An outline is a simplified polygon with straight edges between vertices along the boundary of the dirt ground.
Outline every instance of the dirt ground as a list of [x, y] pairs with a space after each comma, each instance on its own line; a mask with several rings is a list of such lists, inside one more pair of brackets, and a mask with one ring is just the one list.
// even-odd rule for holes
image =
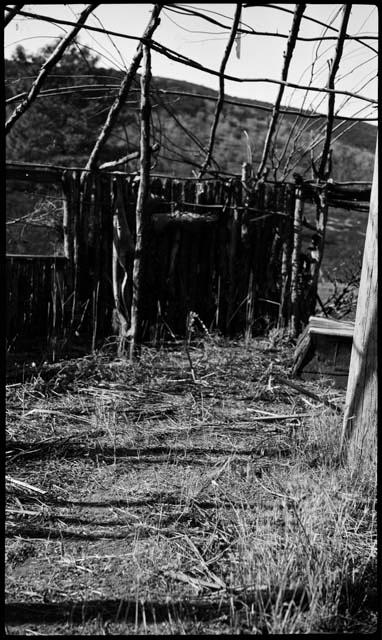
[[[144, 348], [140, 364], [133, 365], [104, 353], [62, 363], [52, 374], [43, 370], [32, 381], [7, 385], [6, 635], [228, 634], [243, 633], [372, 632], [376, 623], [376, 594], [375, 497], [368, 484], [355, 488], [336, 460], [339, 420], [330, 408], [278, 383], [274, 371], [287, 375], [293, 359], [292, 345], [274, 335], [274, 339], [231, 342], [210, 338], [189, 348], [190, 361], [182, 343], [171, 349]], [[344, 397], [326, 380], [303, 385], [342, 407]]]

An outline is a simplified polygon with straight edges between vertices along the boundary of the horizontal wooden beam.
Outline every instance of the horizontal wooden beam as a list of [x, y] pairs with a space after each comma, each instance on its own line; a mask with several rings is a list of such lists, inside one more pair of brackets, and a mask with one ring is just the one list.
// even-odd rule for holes
[[6, 259], [17, 260], [28, 260], [28, 259], [50, 261], [66, 262], [69, 260], [64, 256], [60, 255], [54, 256], [50, 255], [28, 254], [20, 254], [6, 253]]

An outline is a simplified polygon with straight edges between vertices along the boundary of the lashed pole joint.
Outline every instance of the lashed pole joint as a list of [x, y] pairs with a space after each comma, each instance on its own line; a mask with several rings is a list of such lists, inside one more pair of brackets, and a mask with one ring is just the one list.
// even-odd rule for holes
[[94, 3], [87, 6], [81, 14], [74, 28], [62, 39], [46, 62], [42, 65], [41, 69], [28, 94], [24, 100], [18, 105], [6, 123], [5, 128], [5, 133], [8, 133], [16, 122], [30, 106], [39, 94], [40, 89], [51, 71], [60, 60], [68, 46], [76, 36], [86, 21], [91, 12], [93, 12], [99, 3]]

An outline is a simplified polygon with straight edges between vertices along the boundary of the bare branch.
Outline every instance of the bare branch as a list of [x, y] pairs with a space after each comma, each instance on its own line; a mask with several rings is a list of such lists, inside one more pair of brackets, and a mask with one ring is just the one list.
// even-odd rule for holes
[[[321, 26], [327, 27], [329, 29], [333, 31], [338, 32], [337, 28], [330, 26], [323, 22], [309, 16], [304, 16], [304, 20], [312, 22]], [[361, 44], [370, 49], [375, 53], [378, 53], [378, 51], [363, 41], [364, 38], [349, 35], [345, 38], [357, 41]], [[291, 14], [293, 11], [282, 6], [278, 5], [271, 4], [267, 4], [266, 6], [280, 11], [286, 12]], [[253, 6], [259, 6], [259, 5], [252, 3], [243, 4], [244, 8], [249, 8]]]
[[[224, 79], [236, 82], [251, 82], [269, 83], [281, 85], [303, 90], [309, 89], [310, 91], [345, 95], [369, 102], [373, 104], [378, 104], [378, 100], [369, 98], [356, 93], [340, 90], [332, 90], [328, 88], [315, 87], [285, 82], [268, 78], [241, 78], [230, 75], [224, 75]], [[204, 72], [212, 75], [219, 76], [219, 72], [204, 66], [196, 61], [180, 54], [173, 50], [154, 41], [150, 41], [151, 48], [161, 54], [181, 64], [202, 70]], [[104, 29], [86, 26], [87, 30], [98, 31], [104, 34], [108, 34], [129, 39], [138, 40], [144, 43], [145, 37], [132, 36]], [[70, 21], [58, 20], [39, 15], [20, 11], [20, 15], [25, 15], [47, 21], [56, 24], [75, 24]], [[379, 52], [373, 49], [375, 53]]]
[[[101, 132], [92, 151], [86, 166], [86, 170], [92, 170], [95, 166], [102, 148], [106, 142], [121, 110], [125, 100], [129, 92], [131, 85], [142, 59], [143, 53], [143, 47], [142, 42], [140, 42], [129, 68], [120, 86], [118, 95], [110, 109], [108, 115]], [[146, 40], [151, 38], [152, 34], [160, 23], [159, 14], [161, 10], [161, 5], [155, 4], [148, 24], [141, 38]]]
[[52, 69], [59, 61], [70, 43], [76, 36], [90, 14], [98, 6], [98, 2], [88, 5], [80, 15], [75, 27], [61, 40], [49, 58], [42, 66], [39, 74], [32, 86], [27, 96], [22, 103], [17, 106], [15, 110], [6, 123], [5, 128], [5, 133], [7, 134], [15, 123], [30, 106], [38, 94], [41, 87]]
[[209, 143], [206, 157], [199, 174], [199, 178], [203, 176], [210, 162], [219, 118], [224, 102], [224, 73], [235, 38], [241, 15], [241, 5], [239, 2], [236, 6], [235, 14], [228, 42], [224, 53], [219, 72], [219, 96], [216, 105], [213, 124], [211, 130]]
[[[111, 169], [126, 163], [133, 160], [140, 158], [140, 151], [134, 151], [117, 160], [104, 163], [98, 167], [101, 170], [107, 169]], [[156, 143], [151, 148], [151, 153], [159, 150], [160, 145]]]
[[[352, 7], [351, 3], [343, 5], [343, 17], [337, 42], [334, 60], [330, 67], [328, 83], [328, 88], [334, 89], [334, 82], [341, 58], [348, 23]], [[335, 93], [330, 93], [328, 99], [328, 109], [326, 131], [323, 149], [318, 170], [318, 177], [323, 180], [324, 177], [325, 169], [328, 158], [334, 119]]]
[[[301, 22], [302, 16], [306, 6], [303, 2], [298, 4], [296, 4], [294, 16], [289, 38], [288, 39], [286, 51], [284, 55], [284, 63], [281, 80], [286, 81], [288, 76], [288, 72]], [[271, 120], [265, 142], [261, 161], [255, 178], [260, 179], [266, 164], [274, 131], [276, 126], [281, 102], [284, 91], [284, 86], [281, 85], [273, 108]]]
[[[53, 88], [41, 91], [37, 97], [39, 98], [48, 97], [51, 95], [58, 95], [80, 91], [94, 91], [103, 90], [106, 92], [110, 92], [119, 88], [118, 84], [95, 84], [91, 85], [78, 85]], [[154, 88], [152, 92], [158, 97], [161, 95], [168, 95], [181, 96], [216, 102], [216, 96], [177, 90], [163, 89]], [[299, 110], [298, 111], [291, 108], [279, 109], [279, 114], [294, 115], [307, 119], [323, 119], [327, 117], [326, 114]], [[245, 102], [240, 99], [235, 100], [230, 98], [225, 98], [224, 104], [229, 104], [255, 110], [272, 112], [273, 108], [262, 104], [251, 103]], [[360, 122], [377, 121], [378, 117], [373, 118], [363, 117], [339, 116], [337, 111], [336, 117], [342, 120]], [[19, 100], [26, 96], [28, 92], [23, 92], [7, 99], [4, 104], [10, 104]], [[131, 89], [132, 93], [140, 91], [137, 89]], [[167, 106], [161, 103], [166, 108]]]
[[[164, 5], [168, 11], [180, 14], [186, 14], [201, 18], [213, 24], [222, 28], [229, 29], [229, 25], [226, 25], [211, 17], [194, 10], [184, 7], [177, 6], [175, 10], [173, 7], [175, 5]], [[277, 37], [286, 39], [290, 36], [284, 33], [259, 31], [252, 28], [247, 29], [242, 26], [238, 28], [238, 33], [242, 33], [248, 35]], [[311, 42], [325, 40], [337, 40], [336, 36], [320, 36], [310, 37], [298, 36], [296, 40]], [[367, 35], [362, 37], [362, 40], [378, 40], [378, 36], [371, 36]], [[345, 39], [361, 41], [361, 38], [356, 36], [347, 35]], [[294, 11], [288, 10], [289, 14]], [[243, 5], [247, 8], [248, 8], [248, 5]], [[318, 24], [324, 24], [318, 21]], [[273, 8], [279, 8], [274, 6], [273, 6]], [[311, 19], [304, 16], [304, 18]]]

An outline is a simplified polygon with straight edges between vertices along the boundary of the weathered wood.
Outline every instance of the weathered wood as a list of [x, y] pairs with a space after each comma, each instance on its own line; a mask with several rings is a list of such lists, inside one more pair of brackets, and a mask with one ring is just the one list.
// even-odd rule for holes
[[293, 247], [291, 261], [291, 321], [290, 332], [293, 337], [297, 337], [301, 329], [301, 311], [300, 307], [301, 297], [300, 285], [301, 251], [301, 235], [302, 225], [303, 205], [301, 183], [297, 182], [296, 184], [294, 216], [293, 233]]
[[277, 373], [272, 374], [275, 379], [281, 383], [303, 394], [308, 396], [325, 405], [329, 407], [338, 413], [342, 413], [342, 408], [332, 402], [327, 400], [323, 397], [318, 395], [301, 385], [291, 381], [283, 376], [282, 376]]
[[113, 290], [115, 305], [114, 313], [115, 315], [115, 321], [118, 327], [120, 346], [123, 352], [124, 345], [128, 335], [128, 330], [130, 322], [130, 314], [131, 300], [129, 300], [128, 287], [128, 282], [130, 274], [130, 265], [132, 262], [134, 254], [134, 243], [132, 234], [127, 221], [127, 214], [123, 194], [122, 176], [113, 178], [114, 192], [113, 237]]
[[316, 306], [318, 283], [321, 265], [324, 253], [326, 231], [329, 207], [328, 208], [327, 189], [327, 184], [323, 184], [317, 194], [316, 209], [316, 231], [317, 245], [315, 251], [311, 253], [314, 260], [312, 265], [310, 289], [307, 299], [307, 315], [314, 315]]
[[[233, 325], [232, 323], [236, 309], [235, 308], [235, 304], [237, 300], [236, 277], [236, 259], [239, 241], [240, 241], [240, 235], [241, 217], [239, 208], [234, 207], [231, 212], [230, 221], [230, 240], [228, 254], [228, 288], [227, 313], [226, 326], [228, 331], [233, 335]], [[236, 191], [235, 196], [235, 203], [238, 196]]]
[[377, 426], [378, 422], [377, 409], [378, 396], [377, 367], [377, 344], [378, 340], [377, 321], [377, 304], [378, 292], [377, 288], [378, 268], [378, 145], [377, 143], [369, 216], [364, 248], [362, 270], [358, 296], [352, 352], [351, 357], [341, 444], [341, 450], [354, 474], [360, 474], [364, 472], [375, 473], [377, 457]]
[[49, 167], [37, 167], [29, 164], [19, 163], [16, 164], [12, 163], [6, 163], [6, 178], [10, 180], [22, 180], [45, 183], [59, 183], [62, 173], [61, 169]]
[[79, 265], [80, 230], [80, 190], [79, 177], [76, 172], [72, 172], [71, 192], [70, 197], [72, 203], [74, 220], [73, 237], [73, 291], [71, 317], [71, 330], [74, 330], [74, 328], [77, 312], [77, 308], [79, 300], [79, 286], [80, 282]]
[[316, 380], [320, 377], [327, 376], [332, 379], [337, 387], [346, 388], [348, 377], [351, 351], [354, 328], [354, 322], [333, 320], [321, 317], [311, 317], [307, 326], [300, 336], [295, 350], [292, 376], [300, 376], [304, 379], [312, 379]]
[[100, 223], [101, 227], [100, 232], [100, 252], [102, 261], [100, 275], [99, 311], [98, 314], [100, 331], [103, 336], [109, 335], [112, 329], [112, 311], [114, 307], [114, 300], [112, 287], [110, 284], [112, 281], [112, 268], [113, 238], [112, 191], [110, 181], [110, 176], [99, 176], [100, 198]]
[[[291, 272], [292, 240], [293, 227], [292, 210], [290, 204], [290, 193], [285, 195], [285, 208], [288, 214], [284, 222], [282, 233], [281, 275], [281, 283], [280, 302], [277, 328], [284, 328], [287, 326], [290, 314], [290, 294]], [[290, 191], [289, 184], [288, 186], [288, 191]]]
[[67, 259], [72, 266], [73, 260], [73, 209], [70, 197], [70, 189], [68, 183], [68, 172], [64, 172], [62, 176], [63, 202], [63, 224], [64, 246], [64, 254]]
[[142, 334], [142, 305], [143, 283], [147, 246], [147, 239], [145, 235], [147, 231], [147, 214], [145, 207], [149, 192], [150, 154], [150, 115], [151, 111], [150, 100], [151, 58], [149, 46], [145, 45], [143, 49], [143, 71], [141, 77], [141, 118], [140, 141], [140, 179], [136, 209], [136, 231], [135, 250], [133, 268], [133, 286], [131, 312], [131, 328], [130, 357], [131, 361], [140, 355], [140, 346]]
[[161, 213], [152, 215], [151, 220], [153, 229], [159, 232], [163, 231], [170, 226], [191, 226], [195, 228], [201, 227], [207, 225], [216, 224], [220, 217], [216, 214], [206, 214], [202, 215], [190, 212], [175, 212], [173, 213]]
[[[214, 317], [218, 329], [224, 333], [242, 331], [250, 324], [249, 313], [257, 323], [277, 319], [278, 285], [280, 261], [276, 230], [286, 225], [285, 232], [290, 248], [292, 228], [288, 213], [293, 201], [290, 185], [286, 191], [289, 197], [283, 198], [284, 187], [260, 181], [255, 192], [243, 193], [240, 179], [225, 181], [207, 180], [203, 181], [170, 179], [163, 181], [157, 177], [147, 181], [149, 194], [145, 207], [145, 219], [151, 230], [149, 245], [150, 258], [144, 280], [147, 293], [143, 310], [145, 325], [149, 330], [160, 318], [162, 330], [166, 321], [170, 332], [181, 333], [185, 330], [187, 313], [194, 310], [207, 326], [212, 326]], [[53, 304], [53, 282], [44, 262], [37, 260], [34, 266], [18, 267], [17, 286], [20, 306], [11, 315], [25, 318], [25, 324], [8, 322], [7, 338], [12, 340], [16, 330], [25, 333], [28, 322], [28, 335], [46, 328], [50, 332], [55, 311], [56, 319], [55, 325], [57, 340], [67, 337], [70, 342], [80, 326], [80, 337], [95, 346], [98, 338], [110, 336], [112, 311], [115, 306], [112, 283], [113, 229], [113, 214], [123, 213], [131, 236], [135, 235], [135, 220], [133, 216], [137, 206], [141, 179], [123, 174], [92, 173], [80, 184], [81, 171], [64, 169], [55, 175], [56, 181], [62, 184], [67, 203], [64, 213], [66, 258], [58, 258], [56, 262], [56, 308]], [[125, 295], [128, 307], [132, 296], [132, 261], [129, 257], [123, 270], [118, 261], [114, 273], [114, 291], [126, 287]], [[72, 333], [68, 334], [69, 319], [63, 317], [71, 314]], [[121, 236], [121, 252], [126, 252], [127, 247]], [[60, 263], [66, 263], [65, 272], [58, 269]], [[290, 316], [286, 305], [285, 324]], [[32, 171], [33, 179], [41, 175]], [[286, 274], [290, 260], [284, 265]], [[237, 219], [231, 223], [235, 210]]]

